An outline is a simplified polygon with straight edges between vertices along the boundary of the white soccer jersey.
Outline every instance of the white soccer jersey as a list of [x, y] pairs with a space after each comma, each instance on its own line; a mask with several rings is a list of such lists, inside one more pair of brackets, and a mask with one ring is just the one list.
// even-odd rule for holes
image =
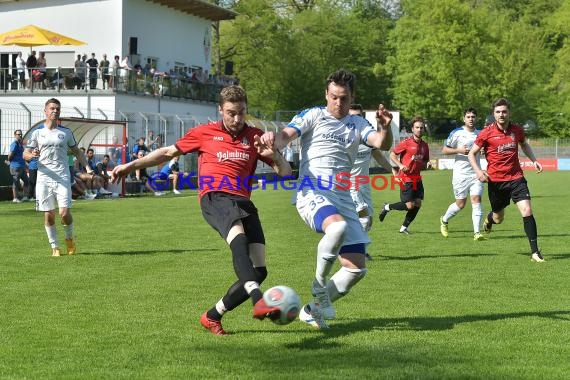
[[354, 115], [348, 115], [339, 120], [334, 117], [323, 107], [315, 107], [306, 110], [295, 116], [288, 126], [297, 130], [297, 134], [300, 135], [300, 154], [302, 158], [300, 165], [299, 178], [305, 180], [310, 179], [315, 186], [320, 182], [326, 187], [330, 180], [332, 184], [331, 191], [337, 192], [336, 185], [346, 188], [346, 183], [339, 183], [337, 177], [338, 173], [345, 173], [344, 181], [351, 171], [357, 154], [359, 144], [364, 144], [369, 134], [376, 131], [368, 121], [360, 116]]
[[[464, 127], [460, 127], [453, 130], [445, 141], [445, 146], [456, 149], [456, 148], [466, 146], [470, 149], [472, 147], [478, 134], [480, 133], [480, 130], [469, 131]], [[469, 162], [467, 154], [456, 154], [453, 171], [453, 178], [476, 177], [475, 172]], [[476, 156], [477, 161], [479, 164], [479, 155]]]
[[68, 162], [68, 149], [77, 145], [71, 130], [60, 125], [51, 130], [43, 125], [33, 131], [28, 143], [27, 148], [39, 149], [40, 153], [38, 164], [38, 171], [37, 178], [38, 182], [43, 180], [50, 179], [54, 181], [61, 182], [70, 183], [70, 174]]

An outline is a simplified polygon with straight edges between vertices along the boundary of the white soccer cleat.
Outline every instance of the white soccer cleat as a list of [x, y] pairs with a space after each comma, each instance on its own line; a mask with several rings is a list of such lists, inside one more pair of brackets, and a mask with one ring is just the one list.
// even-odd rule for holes
[[474, 236], [473, 240], [476, 241], [483, 241], [487, 239], [479, 232], [478, 232], [474, 234]]
[[318, 308], [313, 308], [308, 311], [306, 309], [310, 305], [304, 305], [301, 309], [299, 313], [299, 320], [308, 324], [317, 329], [327, 329], [329, 328], [324, 319], [321, 313]]
[[539, 263], [545, 262], [544, 258], [542, 256], [540, 251], [536, 251], [538, 252], [534, 252], [531, 256], [531, 261], [533, 261]]
[[312, 288], [312, 294], [314, 298], [314, 306], [322, 312], [324, 319], [336, 319], [336, 312], [332, 303], [328, 292], [326, 287], [321, 287], [315, 282]]
[[179, 190], [175, 189], [174, 188], [173, 193], [176, 195], [181, 195], [182, 194]]

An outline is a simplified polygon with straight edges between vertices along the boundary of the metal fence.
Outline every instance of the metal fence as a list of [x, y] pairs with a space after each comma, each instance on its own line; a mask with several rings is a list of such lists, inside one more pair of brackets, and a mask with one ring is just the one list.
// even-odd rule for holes
[[[176, 115], [166, 114], [102, 110], [96, 111], [63, 106], [61, 114], [62, 117], [71, 117], [82, 118], [89, 113], [93, 119], [107, 120], [107, 115], [116, 115], [118, 120], [128, 122], [127, 136], [129, 149], [133, 147], [140, 137], [145, 137], [149, 143], [149, 136], [159, 137], [155, 147], [170, 145], [185, 134], [189, 129], [208, 120], [199, 120], [190, 115]], [[24, 133], [32, 126], [44, 119], [43, 106], [20, 103], [18, 104], [0, 102], [0, 155], [7, 155], [13, 139], [13, 132], [17, 129], [22, 129]], [[536, 156], [540, 158], [570, 158], [570, 139], [532, 139], [530, 143]], [[276, 131], [285, 126], [288, 122], [253, 119], [248, 120], [248, 122], [265, 131]], [[115, 131], [111, 127], [98, 135], [92, 143], [99, 144], [107, 144], [112, 142], [113, 136], [118, 136], [120, 131]], [[450, 158], [440, 153], [445, 140], [429, 141], [431, 159]], [[189, 171], [196, 170], [196, 162], [195, 157], [190, 156], [181, 161], [182, 167]], [[258, 168], [260, 172], [272, 171], [266, 165], [262, 165]], [[294, 141], [293, 150], [298, 153], [298, 141]], [[105, 154], [103, 148], [96, 149], [96, 154]], [[375, 160], [370, 166], [376, 166]]]

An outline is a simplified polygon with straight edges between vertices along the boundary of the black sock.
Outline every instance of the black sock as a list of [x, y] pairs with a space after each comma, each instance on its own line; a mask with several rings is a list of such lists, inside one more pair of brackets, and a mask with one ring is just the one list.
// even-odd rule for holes
[[389, 204], [389, 206], [388, 206], [390, 210], [396, 210], [403, 211], [407, 210], [407, 208], [406, 203], [402, 202], [397, 202], [395, 203]]
[[536, 222], [533, 215], [529, 215], [531, 216], [523, 217], [523, 221], [524, 229], [528, 239], [531, 248], [531, 252], [534, 253], [538, 251], [537, 233], [537, 229]]
[[491, 210], [487, 216], [487, 220], [488, 224], [496, 224], [493, 219], [493, 213]]
[[421, 208], [415, 207], [411, 208], [413, 209], [407, 211], [404, 221], [402, 225], [407, 228], [415, 218], [417, 215], [420, 209]]
[[206, 314], [209, 319], [220, 320], [222, 319], [222, 315], [219, 313], [215, 307], [214, 307], [209, 310], [208, 310]]
[[[232, 241], [230, 244], [232, 254], [234, 270], [239, 280], [242, 284], [253, 281], [254, 282], [258, 282], [255, 270], [249, 256], [248, 239], [244, 234], [238, 234]], [[262, 298], [262, 292], [258, 289], [252, 289], [249, 294], [254, 304]]]

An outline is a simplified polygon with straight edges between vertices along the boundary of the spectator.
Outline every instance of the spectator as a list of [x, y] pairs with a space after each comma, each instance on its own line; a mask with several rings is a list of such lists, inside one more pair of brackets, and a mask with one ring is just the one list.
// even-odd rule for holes
[[292, 144], [292, 142], [289, 142], [283, 149], [283, 155], [285, 159], [289, 164], [293, 170], [295, 169], [294, 164], [294, 152]]
[[155, 136], [154, 131], [150, 130], [152, 131], [149, 131], [148, 137], [146, 141], [148, 141], [148, 146], [150, 150], [151, 151], [156, 150], [158, 147], [157, 140], [158, 142], [159, 136]]
[[45, 57], [45, 52], [39, 52], [39, 57], [37, 61], [38, 70], [35, 78], [37, 82], [39, 87], [43, 89], [47, 88], [47, 61]]
[[146, 154], [150, 152], [149, 148], [146, 146], [145, 141], [145, 137], [140, 137], [137, 142], [137, 143], [133, 148], [132, 154], [132, 158], [133, 160], [138, 158], [138, 152], [140, 151], [144, 151], [145, 153]]
[[[142, 184], [144, 183], [144, 188], [150, 193], [154, 193], [155, 196], [162, 196], [166, 194], [164, 192], [156, 191], [149, 185], [148, 180], [148, 174], [146, 168], [137, 169], [131, 173], [131, 177]], [[146, 155], [146, 151], [140, 150], [137, 154], [135, 160], [142, 158]], [[141, 186], [141, 192], [144, 190]]]
[[[112, 194], [104, 189], [104, 181], [100, 176], [96, 175], [92, 168], [97, 166], [95, 165], [89, 165], [88, 159], [89, 153], [87, 155], [86, 161], [88, 164], [89, 169], [83, 166], [79, 160], [76, 160], [74, 164], [75, 173], [86, 185], [90, 192], [94, 194], [99, 194], [105, 195]], [[84, 155], [85, 155], [85, 148], [80, 148]]]
[[[8, 156], [8, 160], [10, 165], [10, 173], [12, 177], [12, 181], [13, 203], [20, 203], [21, 201], [19, 198], [18, 193], [23, 190], [23, 202], [24, 201], [28, 200], [27, 193], [28, 195], [28, 177], [26, 173], [26, 163], [23, 156], [24, 149], [23, 140], [23, 135], [22, 130], [17, 129], [14, 133], [15, 140], [11, 143]], [[24, 183], [23, 189], [20, 180]]]
[[114, 166], [121, 164], [122, 160], [122, 149], [119, 144], [119, 140], [117, 136], [116, 135], [112, 137], [112, 144], [115, 146], [110, 147], [108, 151], [108, 155], [110, 156], [111, 161], [111, 165]]
[[[77, 174], [74, 167], [74, 156], [72, 152], [68, 150], [68, 164], [70, 173], [72, 196], [74, 199], [83, 198], [81, 199], [91, 200], [96, 198], [97, 194], [90, 191], [85, 183], [81, 179]], [[84, 155], [84, 148], [80, 148], [80, 149]]]
[[107, 192], [106, 188], [108, 184], [108, 180], [106, 181], [104, 177], [98, 172], [97, 168], [97, 164], [95, 162], [94, 151], [92, 148], [88, 148], [86, 156], [88, 165], [91, 170], [93, 174], [93, 182], [98, 190], [97, 192], [102, 195], [107, 195], [112, 193], [108, 191]]
[[106, 153], [103, 157], [102, 161], [98, 162], [96, 165], [96, 174], [103, 178], [104, 182], [104, 188], [107, 188], [109, 183], [110, 177], [107, 173], [108, 168], [109, 170], [110, 160], [110, 156]]
[[36, 51], [32, 51], [30, 57], [29, 55], [26, 62], [26, 66], [28, 69], [28, 85], [29, 83], [28, 88], [32, 88], [33, 84], [33, 76], [32, 71], [37, 68], [37, 64]]
[[179, 156], [175, 156], [177, 157], [172, 158], [169, 162], [162, 167], [161, 171], [172, 183], [172, 187], [174, 195], [179, 195], [182, 193], [178, 189], [179, 170]]
[[98, 61], [95, 57], [95, 53], [92, 53], [90, 59], [86, 61], [86, 64], [89, 69], [89, 83], [90, 89], [96, 89], [97, 87], [97, 75]]
[[[127, 56], [126, 55], [120, 63], [120, 69], [121, 67], [120, 74], [120, 75], [123, 80], [124, 83], [126, 83], [130, 74], [130, 71], [133, 69], [129, 62], [129, 57]], [[125, 88], [128, 89], [128, 87]]]
[[86, 74], [86, 67], [85, 63], [80, 54], [78, 54], [74, 65], [75, 67], [74, 84], [74, 88], [81, 89], [85, 88], [84, 87]]
[[103, 58], [99, 63], [99, 69], [101, 73], [102, 83], [102, 88], [105, 89], [105, 83], [107, 83], [107, 88], [111, 88], [112, 86], [110, 77], [109, 72], [110, 63], [107, 59], [107, 55], [103, 53]]
[[19, 89], [22, 89], [26, 87], [25, 79], [26, 61], [22, 58], [22, 54], [20, 51], [16, 59], [16, 65], [18, 74], [19, 82]]
[[120, 64], [120, 58], [118, 55], [114, 55], [114, 60], [111, 65], [111, 72], [109, 86], [110, 88], [114, 88], [118, 82], [117, 83], [116, 79], [119, 74]]
[[38, 165], [38, 159], [37, 157], [33, 157], [28, 163], [28, 178], [29, 176], [28, 183], [28, 199], [31, 201], [35, 200], [35, 191], [37, 179]]

